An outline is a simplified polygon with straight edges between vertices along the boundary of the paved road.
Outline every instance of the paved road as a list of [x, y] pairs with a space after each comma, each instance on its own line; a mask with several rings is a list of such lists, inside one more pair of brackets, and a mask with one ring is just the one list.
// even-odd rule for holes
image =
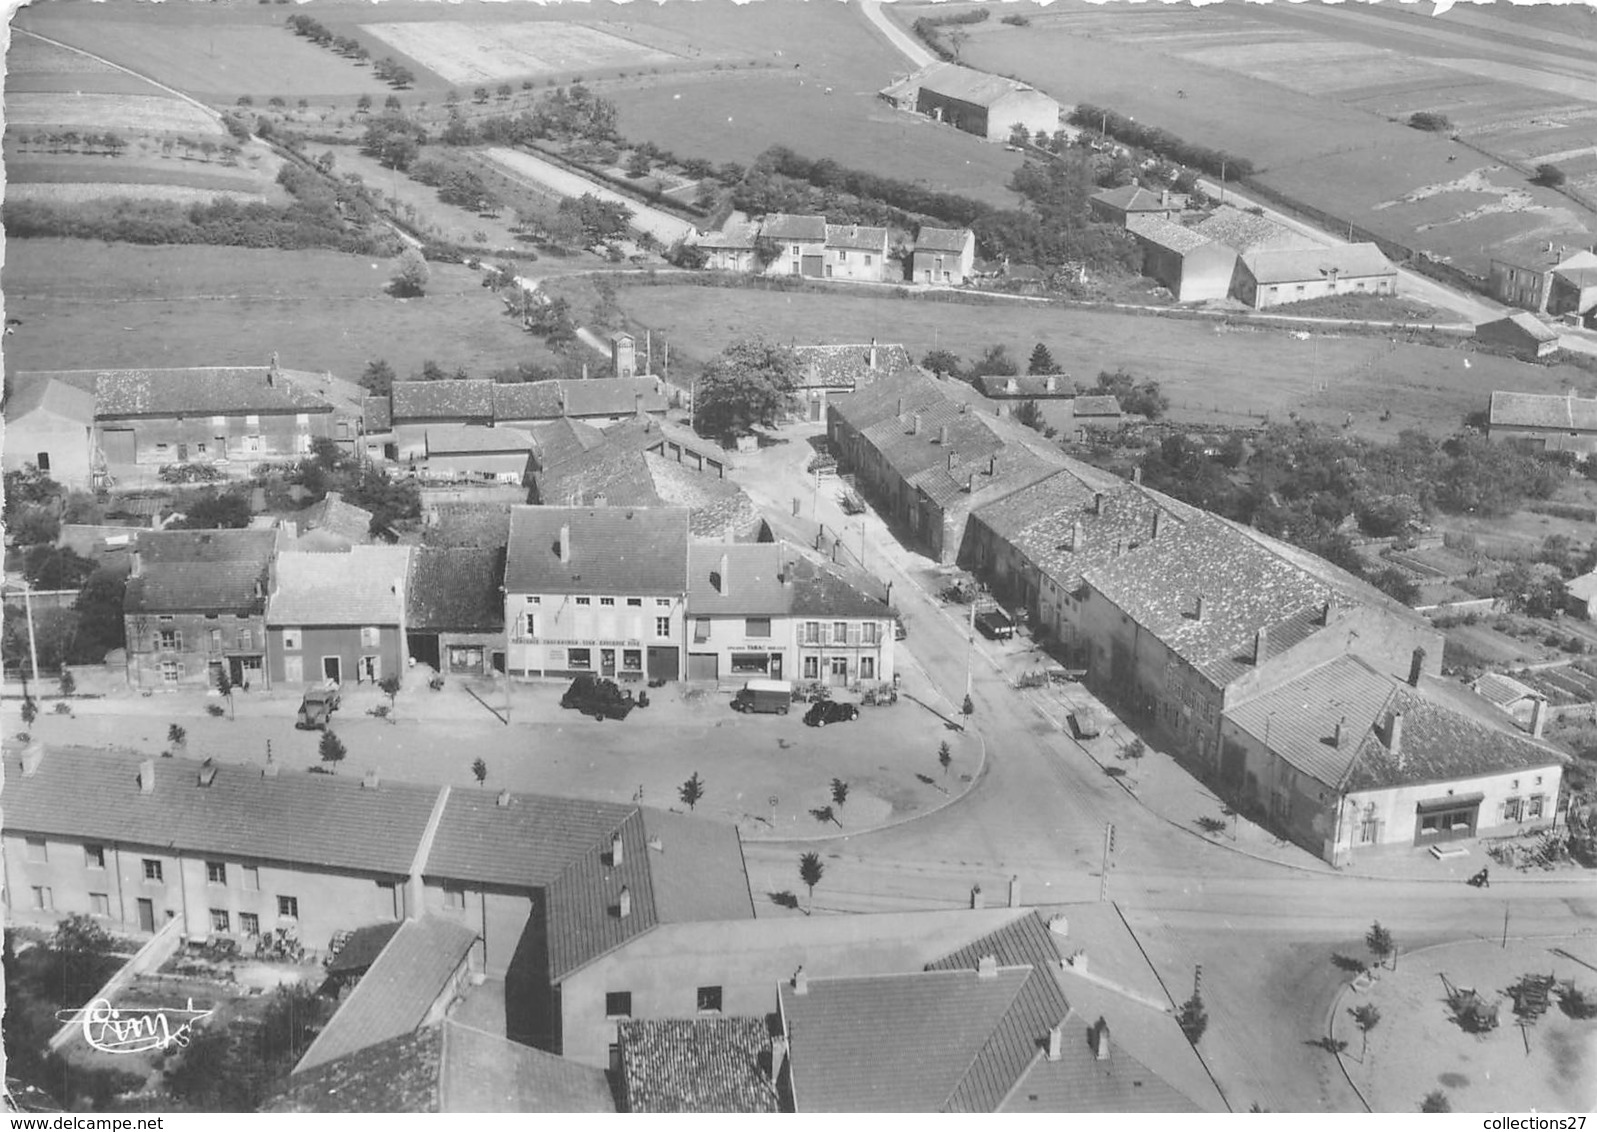
[[513, 175], [528, 179], [569, 197], [578, 197], [590, 193], [605, 201], [622, 204], [633, 212], [632, 226], [651, 235], [663, 245], [669, 245], [693, 232], [693, 226], [685, 221], [620, 194], [599, 183], [577, 175], [533, 155], [502, 147], [492, 147], [484, 150], [484, 156]]
[[936, 57], [910, 34], [894, 24], [882, 10], [881, 0], [861, 0], [860, 11], [916, 69], [938, 61]]

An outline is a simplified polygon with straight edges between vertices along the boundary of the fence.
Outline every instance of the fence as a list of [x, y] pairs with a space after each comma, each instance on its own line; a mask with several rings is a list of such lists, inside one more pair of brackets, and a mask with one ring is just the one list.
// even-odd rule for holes
[[[69, 590], [33, 590], [31, 594], [31, 603], [35, 613], [47, 609], [74, 608], [80, 589]], [[23, 589], [5, 589], [4, 596], [5, 603], [20, 606], [26, 603]]]
[[1493, 597], [1452, 602], [1446, 602], [1428, 606], [1416, 607], [1416, 612], [1433, 616], [1466, 616], [1470, 614], [1488, 614], [1494, 611], [1498, 603]]

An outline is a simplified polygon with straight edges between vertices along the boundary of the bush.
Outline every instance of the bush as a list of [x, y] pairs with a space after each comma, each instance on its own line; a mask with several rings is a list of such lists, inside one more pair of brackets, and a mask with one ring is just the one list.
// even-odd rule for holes
[[1532, 179], [1533, 183], [1550, 188], [1559, 188], [1565, 184], [1567, 177], [1563, 170], [1553, 163], [1541, 163], [1536, 168], [1535, 175]]
[[1422, 131], [1448, 133], [1453, 129], [1452, 124], [1446, 116], [1440, 113], [1428, 111], [1420, 111], [1411, 115], [1407, 124], [1411, 127]]

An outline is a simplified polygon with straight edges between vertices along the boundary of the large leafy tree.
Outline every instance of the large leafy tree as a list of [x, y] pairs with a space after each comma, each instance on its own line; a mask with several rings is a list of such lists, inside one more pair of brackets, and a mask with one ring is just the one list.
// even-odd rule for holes
[[125, 629], [123, 602], [127, 578], [123, 572], [101, 568], [96, 570], [83, 584], [75, 605], [79, 621], [77, 646], [84, 660], [90, 663], [99, 663], [107, 652], [125, 646]]
[[76, 589], [95, 571], [97, 563], [78, 554], [68, 547], [58, 547], [42, 544], [31, 547], [24, 556], [23, 574], [35, 589], [47, 590]]
[[698, 427], [706, 435], [742, 436], [751, 433], [757, 424], [773, 428], [789, 408], [800, 379], [800, 362], [791, 348], [756, 337], [733, 342], [718, 357], [707, 364], [698, 382], [696, 411]]

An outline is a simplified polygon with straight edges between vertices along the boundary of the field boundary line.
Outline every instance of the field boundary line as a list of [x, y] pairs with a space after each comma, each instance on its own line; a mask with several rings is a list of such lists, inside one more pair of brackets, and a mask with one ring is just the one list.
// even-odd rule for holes
[[139, 72], [88, 51], [20, 27], [14, 27], [13, 31], [70, 52], [75, 53], [102, 63], [116, 70], [137, 78], [199, 109], [219, 124], [224, 123], [223, 115], [212, 107], [180, 91]]

